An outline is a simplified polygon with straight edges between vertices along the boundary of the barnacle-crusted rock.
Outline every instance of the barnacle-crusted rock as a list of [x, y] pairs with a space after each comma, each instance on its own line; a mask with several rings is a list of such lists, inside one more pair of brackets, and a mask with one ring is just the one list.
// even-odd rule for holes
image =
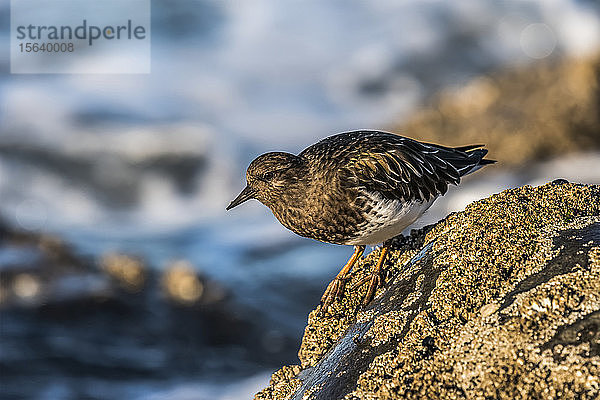
[[332, 305], [329, 316], [311, 312], [299, 353], [300, 365], [285, 367], [274, 374], [269, 387], [256, 395], [256, 399], [393, 399], [512, 398], [516, 399], [599, 398], [600, 392], [600, 186], [573, 184], [557, 181], [541, 186], [512, 189], [471, 204], [464, 211], [449, 216], [427, 232], [422, 232], [410, 243], [399, 241], [388, 262], [386, 285], [366, 309], [361, 310], [359, 304], [366, 288], [352, 288], [366, 275], [377, 259], [378, 250], [361, 261], [352, 274], [342, 301]]

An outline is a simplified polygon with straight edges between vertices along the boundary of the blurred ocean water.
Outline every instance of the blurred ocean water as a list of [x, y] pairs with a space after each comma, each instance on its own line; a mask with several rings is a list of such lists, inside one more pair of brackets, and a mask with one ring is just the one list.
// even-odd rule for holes
[[[597, 2], [572, 0], [536, 1], [349, 1], [311, 2], [263, 0], [245, 1], [152, 1], [152, 73], [148, 75], [9, 75], [7, 52], [0, 54], [0, 217], [19, 229], [58, 233], [82, 255], [96, 257], [112, 250], [141, 255], [158, 271], [170, 260], [184, 258], [232, 293], [233, 308], [255, 313], [257, 322], [268, 327], [263, 350], [283, 336], [293, 341], [283, 350], [276, 347], [271, 360], [220, 370], [220, 385], [211, 384], [205, 369], [157, 372], [158, 379], [99, 377], [82, 380], [74, 371], [48, 374], [45, 368], [12, 375], [11, 393], [23, 389], [22, 398], [110, 398], [231, 399], [246, 398], [266, 382], [280, 351], [282, 361], [294, 353], [308, 311], [316, 304], [323, 288], [352, 250], [295, 237], [278, 224], [267, 209], [254, 202], [225, 214], [225, 206], [242, 187], [246, 165], [258, 154], [274, 150], [297, 152], [322, 137], [344, 130], [387, 127], [416, 111], [434, 92], [449, 86], [458, 86], [479, 74], [548, 57], [583, 56], [600, 50], [600, 15]], [[505, 188], [561, 178], [600, 184], [600, 178], [595, 171], [600, 155], [591, 153], [534, 166], [527, 174], [501, 171], [487, 175], [485, 181], [473, 177], [441, 199], [417, 226], [432, 223], [472, 201]], [[36, 318], [4, 316], [2, 334], [14, 347], [0, 351], [0, 361], [5, 367], [15, 360], [61, 365], [43, 354], [22, 352], [30, 344], [17, 336], [40, 329]], [[141, 351], [130, 356], [133, 364], [157, 363], [156, 372], [178, 364]], [[9, 43], [9, 2], [0, 2], [0, 39]], [[84, 339], [68, 332], [54, 333], [63, 347], [78, 349]], [[236, 349], [224, 353], [205, 351], [206, 358], [240, 360]], [[39, 385], [21, 387], [20, 383], [35, 379], [38, 373], [46, 376]], [[119, 351], [128, 351], [126, 342]]]

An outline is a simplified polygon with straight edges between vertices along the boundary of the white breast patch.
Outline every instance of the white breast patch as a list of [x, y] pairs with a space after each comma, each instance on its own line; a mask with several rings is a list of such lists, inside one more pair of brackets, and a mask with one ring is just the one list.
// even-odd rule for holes
[[425, 212], [432, 204], [436, 198], [426, 201], [415, 201], [407, 203], [403, 201], [386, 199], [377, 193], [368, 193], [368, 204], [373, 208], [369, 214], [367, 224], [362, 227], [363, 231], [360, 236], [346, 243], [350, 245], [372, 245], [384, 242], [384, 241], [400, 234], [405, 228], [409, 226]]

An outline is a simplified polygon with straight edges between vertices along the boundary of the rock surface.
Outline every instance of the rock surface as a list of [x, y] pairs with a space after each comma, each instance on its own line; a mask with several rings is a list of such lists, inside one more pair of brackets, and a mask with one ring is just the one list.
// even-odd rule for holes
[[563, 399], [568, 398], [596, 399], [600, 393], [600, 186], [574, 184], [556, 181], [542, 186], [512, 189], [471, 204], [464, 211], [449, 216], [429, 230], [418, 233], [407, 240], [399, 240], [388, 262], [386, 283], [369, 306], [361, 311], [360, 302], [366, 288], [352, 289], [353, 284], [360, 281], [375, 263], [379, 250], [363, 259], [353, 272], [341, 301], [332, 305], [329, 315], [310, 314], [299, 354], [300, 365], [286, 366], [273, 374], [270, 386], [256, 395], [255, 399], [385, 399], [408, 398], [449, 399], [458, 398]]

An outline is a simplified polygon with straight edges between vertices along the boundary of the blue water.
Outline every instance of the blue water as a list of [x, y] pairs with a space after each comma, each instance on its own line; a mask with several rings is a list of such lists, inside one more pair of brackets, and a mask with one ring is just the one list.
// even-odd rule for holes
[[[547, 24], [551, 37], [542, 38], [543, 45], [554, 43], [547, 57], [583, 55], [600, 49], [600, 19], [597, 4], [583, 1], [463, 1], [459, 2], [387, 1], [166, 1], [152, 1], [152, 74], [144, 75], [9, 75], [8, 52], [0, 53], [0, 216], [18, 229], [58, 233], [83, 256], [97, 257], [112, 249], [141, 256], [158, 272], [172, 259], [186, 259], [200, 272], [226, 288], [231, 297], [224, 315], [252, 315], [243, 322], [260, 324], [266, 342], [285, 340], [267, 360], [253, 362], [252, 343], [203, 344], [196, 357], [225, 362], [239, 367], [215, 369], [219, 385], [206, 365], [176, 370], [177, 364], [190, 361], [181, 355], [168, 362], [160, 343], [173, 333], [166, 330], [152, 346], [118, 345], [118, 352], [131, 351], [132, 370], [149, 362], [157, 378], [142, 378], [134, 372], [121, 378], [93, 373], [101, 361], [87, 360], [90, 372], [82, 375], [62, 366], [60, 357], [85, 348], [85, 331], [62, 332], [54, 321], [41, 320], [29, 314], [7, 319], [3, 328], [32, 333], [47, 324], [62, 343], [49, 355], [47, 347], [22, 351], [36, 341], [10, 339], [18, 361], [40, 365], [13, 375], [10, 390], [22, 390], [23, 398], [76, 398], [80, 395], [103, 398], [245, 398], [266, 382], [269, 372], [282, 362], [292, 362], [308, 312], [318, 301], [323, 289], [352, 250], [299, 238], [282, 228], [262, 205], [248, 203], [226, 214], [224, 208], [243, 186], [244, 167], [258, 154], [273, 150], [298, 151], [319, 138], [340, 131], [361, 128], [385, 128], [411, 114], [440, 88], [456, 86], [483, 72], [532, 61], [531, 45], [523, 33], [530, 24]], [[490, 185], [473, 182], [474, 198], [523, 182], [501, 175]], [[454, 196], [431, 215], [430, 223], [466, 200]], [[9, 22], [9, 4], [0, 2], [0, 19]], [[8, 22], [0, 28], [0, 39], [8, 44]], [[0, 352], [3, 365], [12, 365], [7, 351]], [[40, 385], [20, 385], [38, 379]]]

